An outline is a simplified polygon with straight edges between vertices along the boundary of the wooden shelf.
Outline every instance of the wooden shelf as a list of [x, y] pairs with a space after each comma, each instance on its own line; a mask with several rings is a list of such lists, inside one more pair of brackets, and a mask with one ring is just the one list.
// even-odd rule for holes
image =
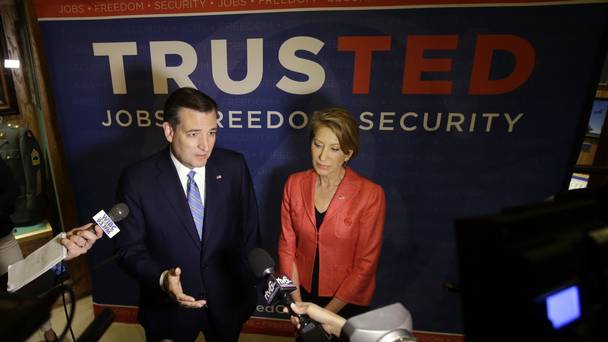
[[15, 227], [15, 237], [20, 246], [24, 257], [28, 255], [43, 245], [51, 239], [53, 235], [53, 231], [51, 226], [48, 221], [44, 221], [37, 225], [21, 227]]

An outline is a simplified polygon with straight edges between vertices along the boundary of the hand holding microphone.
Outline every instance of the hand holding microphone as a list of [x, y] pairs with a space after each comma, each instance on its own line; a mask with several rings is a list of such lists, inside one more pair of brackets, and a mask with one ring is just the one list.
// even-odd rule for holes
[[67, 249], [67, 255], [64, 260], [70, 260], [80, 255], [84, 254], [92, 247], [96, 240], [102, 237], [103, 233], [100, 227], [92, 223], [88, 223], [80, 227], [74, 228], [66, 233], [66, 237], [61, 239], [60, 243]]
[[248, 254], [248, 259], [250, 267], [254, 274], [259, 278], [263, 278], [268, 282], [265, 288], [264, 297], [269, 305], [279, 300], [286, 307], [291, 315], [297, 317], [299, 322], [298, 329], [300, 336], [304, 342], [319, 342], [330, 341], [331, 337], [326, 333], [318, 322], [312, 319], [307, 314], [299, 314], [293, 310], [291, 304], [294, 302], [290, 294], [297, 289], [293, 282], [285, 276], [279, 276], [274, 274], [274, 261], [270, 255], [264, 250], [259, 248], [255, 248]]
[[335, 336], [339, 337], [342, 329], [346, 322], [346, 319], [313, 303], [305, 302], [299, 302], [290, 304], [291, 309], [298, 314], [303, 315], [307, 315], [322, 325], [323, 329], [327, 332]]
[[129, 212], [128, 206], [124, 203], [118, 203], [112, 207], [107, 214], [102, 210], [93, 217], [97, 224], [89, 223], [73, 229], [67, 232], [65, 238], [61, 239], [60, 243], [67, 249], [67, 255], [64, 260], [70, 260], [87, 252], [99, 238], [101, 238], [104, 232], [111, 238], [120, 231], [115, 223], [120, 221], [128, 216]]
[[[63, 260], [69, 260], [86, 253], [101, 236], [103, 229], [110, 238], [120, 231], [116, 225], [105, 212], [101, 211], [94, 218], [100, 227], [95, 226], [91, 223], [72, 229], [66, 233], [62, 233], [55, 237], [23, 259], [8, 266], [8, 273], [7, 288], [10, 292], [14, 292], [27, 285], [44, 274]], [[118, 204], [111, 211], [115, 220], [123, 219], [128, 213], [128, 208], [123, 204]], [[112, 260], [122, 255], [118, 252], [107, 260]], [[56, 271], [58, 275], [61, 271], [60, 269]]]

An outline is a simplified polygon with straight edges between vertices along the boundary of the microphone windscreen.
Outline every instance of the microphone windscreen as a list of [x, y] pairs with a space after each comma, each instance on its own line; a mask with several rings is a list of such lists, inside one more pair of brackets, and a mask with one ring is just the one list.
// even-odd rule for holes
[[116, 203], [111, 209], [108, 214], [108, 215], [112, 221], [117, 222], [118, 222], [127, 217], [129, 213], [129, 209], [128, 206], [124, 203]]
[[264, 250], [260, 248], [255, 248], [251, 250], [248, 256], [248, 261], [251, 269], [255, 276], [259, 277], [263, 277], [267, 269], [273, 269], [275, 265], [273, 258]]

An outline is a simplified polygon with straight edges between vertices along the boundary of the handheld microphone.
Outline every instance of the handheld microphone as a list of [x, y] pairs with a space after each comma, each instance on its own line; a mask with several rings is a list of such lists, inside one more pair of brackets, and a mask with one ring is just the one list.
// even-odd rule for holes
[[[115, 223], [120, 221], [128, 216], [129, 212], [128, 206], [124, 203], [116, 203], [107, 214], [104, 210], [100, 210], [93, 218], [96, 224], [100, 226], [100, 227], [109, 238], [111, 238], [119, 232], [120, 230]], [[94, 232], [94, 225], [89, 228], [90, 231]]]
[[297, 289], [291, 280], [285, 276], [281, 276], [275, 275], [274, 269], [275, 263], [271, 256], [265, 250], [258, 248], [254, 248], [248, 255], [249, 266], [257, 278], [265, 278], [267, 282], [264, 293], [265, 299], [268, 305], [278, 301], [288, 308], [290, 315], [298, 317], [300, 322], [300, 328], [298, 331], [302, 339], [306, 342], [317, 342], [330, 341], [331, 337], [324, 331], [320, 324], [306, 315], [301, 315], [294, 312], [291, 308], [290, 304], [294, 302], [290, 294]]

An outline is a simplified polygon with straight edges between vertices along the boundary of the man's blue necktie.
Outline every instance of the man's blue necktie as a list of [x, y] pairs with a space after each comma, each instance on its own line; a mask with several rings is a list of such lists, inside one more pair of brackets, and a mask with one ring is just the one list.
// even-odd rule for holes
[[187, 198], [188, 202], [195, 225], [198, 233], [199, 239], [202, 239], [203, 226], [204, 212], [204, 206], [203, 206], [199, 189], [194, 179], [196, 172], [191, 170], [188, 175], [187, 188]]

